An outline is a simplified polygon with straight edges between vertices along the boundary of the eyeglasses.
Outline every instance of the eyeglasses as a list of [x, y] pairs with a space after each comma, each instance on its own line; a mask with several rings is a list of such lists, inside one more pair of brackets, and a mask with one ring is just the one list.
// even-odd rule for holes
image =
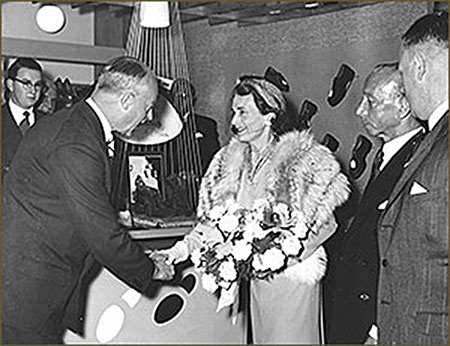
[[12, 79], [15, 81], [16, 81], [23, 85], [26, 89], [30, 90], [35, 89], [36, 91], [40, 91], [43, 89], [44, 85], [45, 84], [41, 81], [39, 81], [33, 84], [31, 81], [27, 80], [22, 80], [18, 78], [10, 78]]

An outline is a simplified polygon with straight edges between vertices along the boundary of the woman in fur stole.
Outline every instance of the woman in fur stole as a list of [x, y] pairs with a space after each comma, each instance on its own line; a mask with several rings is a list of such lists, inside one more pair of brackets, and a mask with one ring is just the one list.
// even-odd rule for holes
[[214, 157], [202, 181], [199, 197], [198, 216], [201, 223], [181, 241], [177, 242], [172, 248], [159, 251], [175, 263], [186, 260], [193, 250], [206, 243], [219, 241], [221, 237], [217, 230], [208, 223], [208, 215], [212, 208], [231, 199], [243, 207], [252, 208], [254, 201], [266, 198], [287, 204], [303, 214], [313, 228], [304, 244], [305, 248], [298, 260], [291, 262], [286, 270], [269, 280], [253, 280], [250, 284], [250, 314], [254, 344], [292, 343], [297, 344], [319, 344], [323, 342], [322, 327], [320, 282], [326, 271], [326, 253], [321, 244], [332, 235], [336, 228], [333, 210], [348, 198], [347, 180], [341, 172], [339, 165], [328, 149], [317, 143], [308, 131], [292, 131], [281, 135], [280, 126], [286, 116], [286, 101], [281, 91], [271, 82], [259, 77], [244, 77], [233, 89], [231, 100], [233, 137], [228, 145], [224, 146]]

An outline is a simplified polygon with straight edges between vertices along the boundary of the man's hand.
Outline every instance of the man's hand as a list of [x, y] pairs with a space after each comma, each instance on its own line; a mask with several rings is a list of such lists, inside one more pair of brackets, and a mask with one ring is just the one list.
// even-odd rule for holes
[[157, 280], [161, 280], [168, 281], [174, 278], [175, 272], [174, 265], [168, 262], [166, 258], [162, 256], [156, 255], [150, 255], [149, 257], [151, 258], [154, 263], [155, 267], [155, 270], [153, 274], [153, 279]]
[[164, 250], [159, 250], [155, 251], [152, 251], [149, 255], [150, 259], [151, 259], [155, 262], [163, 262], [167, 264], [172, 264], [173, 262], [173, 260], [170, 255], [164, 252]]

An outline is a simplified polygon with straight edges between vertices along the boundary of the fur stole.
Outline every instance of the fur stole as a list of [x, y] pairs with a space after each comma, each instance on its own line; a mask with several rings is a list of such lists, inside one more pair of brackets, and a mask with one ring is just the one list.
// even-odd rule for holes
[[[340, 171], [339, 164], [329, 150], [324, 146], [318, 143], [308, 131], [292, 131], [280, 137], [275, 146], [270, 165], [271, 169], [265, 176], [267, 182], [264, 195], [274, 201], [287, 203], [303, 213], [305, 218], [311, 226], [317, 229], [331, 216], [335, 208], [345, 202], [349, 195], [348, 180]], [[249, 145], [236, 141], [232, 141], [216, 154], [202, 180], [199, 196], [198, 217], [202, 219], [207, 217], [211, 209], [229, 199], [236, 199], [240, 186], [246, 153]]]

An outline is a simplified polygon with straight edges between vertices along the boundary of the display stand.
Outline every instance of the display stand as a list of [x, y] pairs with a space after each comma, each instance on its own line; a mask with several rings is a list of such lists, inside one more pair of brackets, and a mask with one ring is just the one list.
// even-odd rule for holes
[[[85, 325], [85, 336], [81, 337], [69, 331], [65, 334], [65, 344], [221, 344], [246, 344], [245, 328], [246, 322], [243, 313], [239, 313], [235, 321], [231, 319], [229, 308], [216, 313], [217, 298], [203, 289], [198, 275], [191, 266], [184, 265], [184, 267], [176, 266], [179, 273], [179, 278], [168, 284], [164, 283], [157, 287], [154, 297], [146, 297], [134, 290], [110, 273], [107, 269], [103, 269], [90, 286], [87, 301]], [[181, 227], [170, 229], [152, 229], [131, 231], [130, 235], [138, 241], [143, 241], [152, 248], [152, 243], [168, 237], [179, 237], [188, 232], [191, 228]]]

